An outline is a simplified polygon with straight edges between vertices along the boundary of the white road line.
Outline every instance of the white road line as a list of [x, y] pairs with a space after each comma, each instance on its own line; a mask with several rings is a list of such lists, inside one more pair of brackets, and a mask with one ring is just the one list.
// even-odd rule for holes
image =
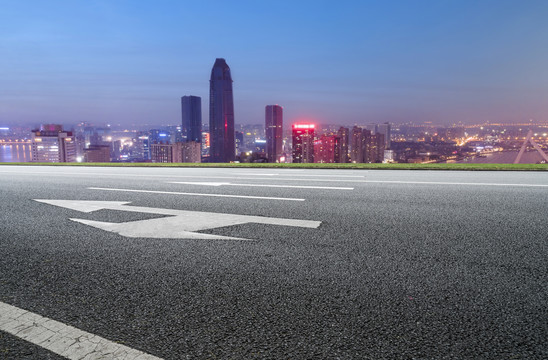
[[399, 181], [377, 180], [368, 180], [364, 182], [371, 183], [376, 183], [399, 184], [416, 184], [439, 185], [454, 185], [477, 186], [505, 186], [528, 187], [548, 187], [548, 185], [542, 184], [523, 184], [501, 183], [470, 183], [448, 182], [432, 182], [410, 181]]
[[[548, 187], [548, 185], [542, 184], [529, 184], [495, 183], [469, 183], [447, 182], [432, 182], [410, 181], [371, 180], [332, 179], [316, 179], [294, 178], [288, 178], [266, 177], [265, 178], [253, 177], [216, 176], [198, 175], [162, 175], [158, 174], [153, 175], [128, 173], [124, 174], [108, 173], [70, 173], [48, 172], [5, 171], [4, 171], [0, 171], [0, 174], [36, 174], [58, 176], [65, 176], [70, 177], [75, 175], [102, 176], [111, 176], [128, 178], [135, 177], [166, 178], [190, 178], [199, 179], [203, 178], [210, 179], [226, 179], [249, 180], [264, 180], [287, 181], [320, 182], [340, 182], [363, 183], [382, 183], [405, 184], [421, 184], [444, 185], [499, 186], [534, 187]], [[296, 176], [302, 176], [300, 174]]]
[[114, 342], [51, 319], [39, 315], [2, 302], [0, 302], [0, 329], [17, 337], [46, 349], [71, 360], [105, 359], [128, 359], [151, 360], [160, 360], [162, 359]]
[[326, 187], [322, 186], [288, 185], [282, 185], [260, 184], [240, 184], [216, 182], [170, 182], [168, 183], [179, 184], [195, 185], [210, 186], [234, 186], [255, 187], [259, 187], [282, 188], [288, 188], [311, 189], [317, 189], [338, 190], [354, 190], [354, 187]]
[[153, 174], [155, 175], [127, 173], [123, 174], [111, 173], [101, 173], [103, 172], [91, 173], [83, 172], [77, 173], [55, 172], [37, 171], [33, 172], [23, 171], [0, 171], [3, 174], [34, 174], [70, 177], [80, 175], [91, 176], [95, 177], [100, 176], [107, 176], [122, 177], [126, 178], [135, 177], [164, 178], [191, 178], [224, 179], [253, 180], [265, 180], [288, 181], [303, 181], [307, 182], [311, 181], [318, 182], [365, 182], [365, 180], [334, 179], [314, 179], [292, 178], [263, 177], [265, 178], [256, 177], [222, 176], [194, 175], [185, 175]]
[[[329, 177], [350, 178], [365, 178], [365, 176], [363, 175], [336, 175], [328, 174], [330, 175], [324, 174], [309, 174], [311, 175], [304, 174], [300, 174], [297, 176], [308, 177]], [[236, 175], [241, 175], [262, 176], [278, 176], [283, 174], [272, 174], [252, 173], [233, 173]]]
[[191, 193], [150, 190], [129, 189], [111, 188], [89, 187], [86, 189], [97, 190], [111, 191], [130, 192], [149, 193], [178, 195], [197, 196], [215, 197], [238, 198], [249, 199], [270, 200], [293, 201], [305, 201], [305, 199], [299, 198], [292, 198], [270, 197], [251, 196], [239, 195], [217, 194]]

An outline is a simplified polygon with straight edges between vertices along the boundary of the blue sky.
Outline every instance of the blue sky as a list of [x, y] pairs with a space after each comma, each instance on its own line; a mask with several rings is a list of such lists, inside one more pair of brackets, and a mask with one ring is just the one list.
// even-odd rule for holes
[[285, 123], [303, 120], [350, 125], [354, 123], [428, 121], [438, 123], [517, 122], [527, 120], [548, 121], [548, 1], [465, 0], [365, 1], [167, 1], [121, 1], [0, 0], [0, 123], [79, 122], [137, 124], [177, 124], [180, 120], [180, 96], [192, 94], [202, 97], [204, 124], [208, 118], [209, 75], [216, 57], [224, 57], [231, 68], [234, 84], [236, 124], [264, 123], [264, 106], [268, 104], [284, 105]]

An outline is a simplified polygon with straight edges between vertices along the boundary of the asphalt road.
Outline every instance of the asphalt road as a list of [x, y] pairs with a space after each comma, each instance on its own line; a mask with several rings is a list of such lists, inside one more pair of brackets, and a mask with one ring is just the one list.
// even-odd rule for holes
[[[1, 166], [0, 171], [0, 301], [157, 357], [170, 359], [548, 359], [548, 172], [479, 172], [157, 168], [89, 168]], [[141, 207], [320, 221], [319, 227], [304, 228], [270, 224], [247, 223], [197, 231], [201, 233], [247, 240], [128, 237], [69, 219], [118, 223], [162, 218], [167, 215], [108, 209], [83, 212], [34, 200], [130, 201], [122, 207]], [[0, 359], [62, 359], [59, 355], [0, 330]], [[244, 184], [286, 186], [278, 187], [248, 186]], [[236, 197], [210, 197], [204, 195], [232, 195]]]

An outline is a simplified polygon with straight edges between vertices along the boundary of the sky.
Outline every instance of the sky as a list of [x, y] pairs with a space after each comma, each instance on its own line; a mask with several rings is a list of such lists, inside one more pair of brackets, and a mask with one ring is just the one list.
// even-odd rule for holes
[[130, 0], [0, 0], [0, 124], [78, 123], [84, 121], [99, 124], [173, 125], [181, 122], [180, 96], [193, 95], [202, 97], [203, 123], [208, 123], [209, 78], [215, 58], [224, 57], [230, 67], [234, 83], [235, 117], [237, 124], [264, 124], [264, 105], [277, 104], [284, 106], [284, 124], [305, 121], [346, 125], [388, 122], [396, 123], [429, 121], [439, 124], [498, 122], [548, 121], [548, 0], [418, 0], [350, 1], [296, 0], [290, 1]]

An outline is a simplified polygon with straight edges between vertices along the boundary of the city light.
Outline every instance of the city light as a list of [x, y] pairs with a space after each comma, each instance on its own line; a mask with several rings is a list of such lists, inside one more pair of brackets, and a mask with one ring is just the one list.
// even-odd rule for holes
[[314, 129], [315, 127], [315, 125], [313, 124], [294, 124], [293, 127], [295, 129]]

